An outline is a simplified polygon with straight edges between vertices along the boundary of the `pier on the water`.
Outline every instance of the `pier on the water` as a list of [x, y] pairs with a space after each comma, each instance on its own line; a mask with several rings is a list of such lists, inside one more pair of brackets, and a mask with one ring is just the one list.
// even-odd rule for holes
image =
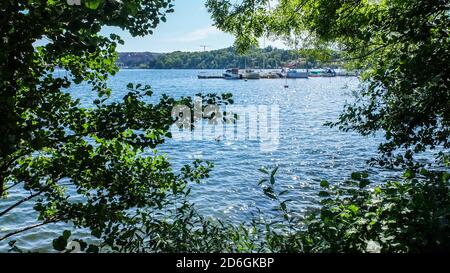
[[198, 75], [198, 78], [201, 79], [222, 79], [225, 78], [221, 75]]
[[299, 78], [320, 77], [353, 77], [358, 76], [358, 73], [355, 71], [336, 70], [328, 68], [329, 69], [318, 69], [307, 71], [300, 71], [295, 69], [283, 70], [281, 72], [277, 71], [265, 71], [257, 72], [250, 69], [244, 70], [244, 72], [239, 71], [239, 69], [231, 69], [222, 74], [207, 74], [202, 72], [198, 75], [198, 79], [233, 79], [235, 80], [240, 79], [244, 80], [265, 79], [295, 79]]

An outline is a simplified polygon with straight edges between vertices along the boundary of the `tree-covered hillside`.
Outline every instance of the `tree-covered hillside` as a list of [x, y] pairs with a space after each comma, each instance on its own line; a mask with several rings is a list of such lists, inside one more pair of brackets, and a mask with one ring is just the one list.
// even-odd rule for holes
[[[289, 63], [297, 63], [299, 68], [306, 67], [306, 60], [305, 55], [293, 50], [286, 50], [269, 47], [263, 49], [257, 48], [250, 50], [244, 55], [237, 54], [235, 48], [231, 47], [217, 50], [201, 52], [182, 52], [178, 51], [170, 53], [156, 53], [144, 52], [140, 53], [134, 52], [119, 53], [118, 65], [122, 67], [133, 68], [172, 69], [222, 69], [232, 67], [238, 67], [242, 68], [246, 67], [259, 68], [276, 68]], [[309, 56], [308, 59], [308, 65], [312, 67], [322, 66], [320, 62], [317, 58]]]

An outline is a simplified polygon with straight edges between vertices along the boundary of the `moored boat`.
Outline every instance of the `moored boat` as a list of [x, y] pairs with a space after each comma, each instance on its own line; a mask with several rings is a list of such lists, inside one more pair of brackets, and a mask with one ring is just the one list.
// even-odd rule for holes
[[222, 79], [223, 77], [222, 75], [214, 74], [207, 74], [206, 72], [202, 71], [197, 75], [198, 79]]
[[287, 72], [286, 77], [289, 78], [308, 78], [309, 76], [309, 72], [307, 71], [299, 71], [295, 69], [289, 69]]
[[260, 73], [260, 78], [269, 79], [277, 79], [282, 77], [281, 73], [274, 71], [267, 71], [269, 72], [264, 71]]
[[336, 77], [336, 72], [331, 68], [327, 68], [323, 69], [317, 70], [312, 70], [310, 73], [310, 77]]
[[239, 74], [239, 69], [237, 68], [233, 68], [231, 69], [227, 69], [223, 74], [223, 78], [226, 79], [233, 79], [231, 80], [237, 79], [241, 79], [243, 75]]
[[330, 68], [325, 68], [324, 71], [323, 75], [321, 76], [326, 77], [336, 77], [336, 73], [334, 69]]
[[260, 73], [255, 71], [251, 69], [245, 69], [243, 75], [242, 73], [242, 78], [247, 79], [260, 79]]

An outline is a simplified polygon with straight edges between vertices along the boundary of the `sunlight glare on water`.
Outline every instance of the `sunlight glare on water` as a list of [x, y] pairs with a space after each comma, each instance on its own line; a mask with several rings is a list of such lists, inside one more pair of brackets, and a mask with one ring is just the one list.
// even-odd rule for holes
[[[271, 169], [278, 165], [277, 186], [290, 192], [288, 197], [294, 200], [290, 205], [302, 211], [317, 204], [317, 193], [320, 181], [326, 179], [332, 182], [338, 182], [348, 177], [352, 171], [368, 170], [372, 177], [383, 177], [389, 174], [379, 169], [367, 167], [366, 160], [375, 156], [381, 137], [363, 137], [353, 133], [346, 133], [322, 125], [326, 122], [336, 120], [346, 100], [353, 100], [349, 93], [358, 86], [358, 78], [318, 78], [287, 80], [289, 88], [284, 88], [285, 81], [278, 79], [265, 79], [249, 81], [229, 81], [220, 79], [202, 80], [197, 79], [198, 70], [121, 70], [115, 77], [110, 78], [110, 86], [113, 90], [111, 100], [121, 99], [126, 92], [126, 86], [128, 82], [152, 85], [155, 98], [164, 93], [174, 97], [193, 96], [198, 93], [216, 93], [231, 92], [236, 105], [279, 105], [279, 131], [280, 141], [276, 150], [268, 152], [260, 150], [260, 142], [256, 140], [192, 141], [180, 141], [170, 140], [158, 148], [160, 153], [167, 153], [176, 171], [182, 165], [197, 159], [210, 160], [215, 165], [210, 179], [199, 185], [194, 185], [191, 198], [202, 213], [209, 216], [229, 219], [235, 222], [246, 221], [259, 209], [269, 213], [274, 205], [265, 198], [257, 184], [262, 174], [257, 170], [264, 166]], [[40, 251], [52, 250], [51, 240], [60, 235], [64, 225], [49, 225], [18, 236], [18, 244], [25, 249]], [[32, 202], [5, 217], [0, 234], [34, 222], [36, 216], [32, 210]], [[80, 85], [69, 90], [73, 96], [80, 99], [83, 106], [89, 106], [97, 95], [86, 86]], [[9, 199], [2, 201], [2, 207], [6, 207], [21, 195], [21, 191], [12, 191]], [[0, 251], [8, 250], [7, 244], [0, 244]], [[222, 71], [208, 71], [207, 73], [217, 74]], [[78, 235], [85, 234], [81, 230]]]

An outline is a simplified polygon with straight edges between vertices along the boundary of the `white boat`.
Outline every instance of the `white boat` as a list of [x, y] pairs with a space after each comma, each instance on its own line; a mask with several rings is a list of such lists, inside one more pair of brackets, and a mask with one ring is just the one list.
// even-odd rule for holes
[[260, 73], [255, 71], [251, 69], [245, 69], [243, 75], [241, 76], [245, 79], [260, 79]]
[[223, 78], [226, 79], [241, 79], [243, 75], [239, 74], [239, 69], [237, 68], [233, 68], [231, 69], [227, 69], [223, 74]]
[[321, 76], [326, 77], [336, 77], [336, 73], [334, 69], [330, 68], [325, 68], [324, 71], [323, 75]]
[[280, 72], [272, 71], [262, 71], [260, 74], [260, 78], [271, 79], [277, 79], [283, 77]]
[[310, 76], [313, 77], [334, 77], [336, 76], [336, 72], [333, 69], [329, 68], [324, 68], [326, 69], [316, 70], [311, 71]]
[[287, 72], [286, 77], [289, 78], [308, 78], [309, 76], [309, 72], [307, 71], [299, 71], [295, 69], [289, 69]]

